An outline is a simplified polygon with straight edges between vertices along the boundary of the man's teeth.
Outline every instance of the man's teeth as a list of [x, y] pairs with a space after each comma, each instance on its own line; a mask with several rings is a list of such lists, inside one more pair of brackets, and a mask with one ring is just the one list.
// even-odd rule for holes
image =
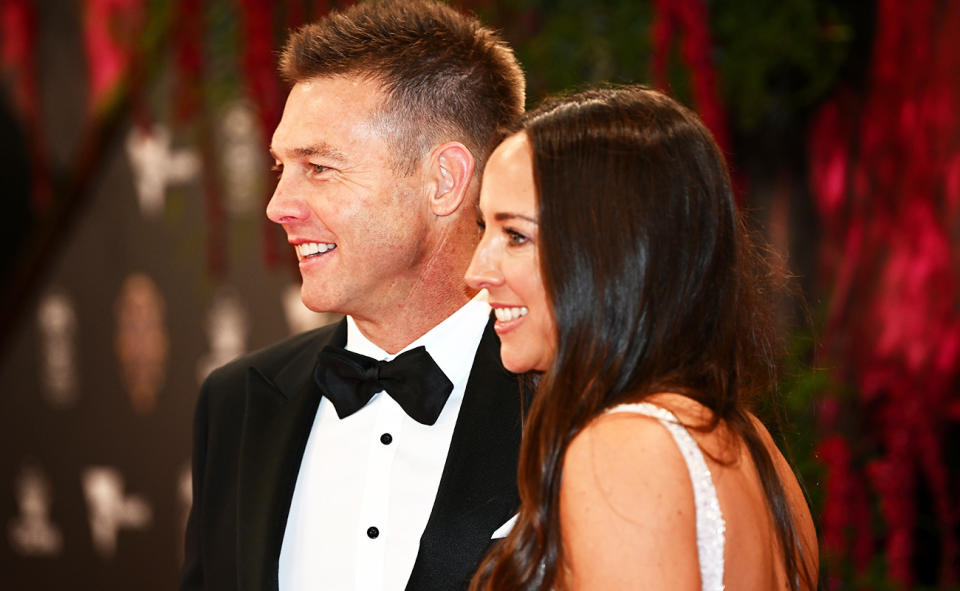
[[529, 309], [526, 307], [509, 307], [507, 308], [495, 308], [494, 311], [496, 319], [501, 322], [509, 322], [527, 314]]
[[309, 257], [315, 255], [324, 253], [337, 247], [336, 244], [330, 243], [310, 243], [303, 243], [296, 245], [296, 252], [302, 257]]

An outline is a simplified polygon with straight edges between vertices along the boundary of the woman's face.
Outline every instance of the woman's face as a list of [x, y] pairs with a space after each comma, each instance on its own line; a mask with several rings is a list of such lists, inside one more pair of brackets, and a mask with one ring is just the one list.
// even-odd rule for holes
[[495, 329], [501, 340], [501, 356], [504, 366], [512, 372], [543, 371], [549, 366], [556, 352], [556, 330], [541, 278], [538, 251], [539, 227], [532, 164], [532, 150], [526, 134], [518, 133], [508, 138], [495, 149], [485, 167], [480, 198], [482, 238], [466, 274], [466, 279], [471, 288], [488, 290], [490, 303], [496, 316]]

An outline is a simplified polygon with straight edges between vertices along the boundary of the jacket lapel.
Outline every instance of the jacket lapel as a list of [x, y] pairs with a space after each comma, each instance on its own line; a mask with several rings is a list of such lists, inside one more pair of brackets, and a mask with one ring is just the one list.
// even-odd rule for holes
[[237, 512], [238, 585], [240, 589], [259, 590], [278, 588], [278, 563], [287, 517], [303, 454], [321, 396], [312, 379], [312, 370], [318, 352], [327, 344], [346, 344], [346, 322], [342, 321], [336, 328], [300, 351], [274, 375], [257, 367], [249, 368], [247, 378], [247, 395], [239, 463], [239, 482]]
[[419, 552], [407, 587], [408, 591], [463, 589], [490, 545], [492, 533], [515, 513], [519, 504], [516, 483], [517, 463], [521, 431], [521, 398], [516, 377], [505, 370], [500, 361], [499, 344], [490, 319], [478, 348], [431, 515], [421, 540]]

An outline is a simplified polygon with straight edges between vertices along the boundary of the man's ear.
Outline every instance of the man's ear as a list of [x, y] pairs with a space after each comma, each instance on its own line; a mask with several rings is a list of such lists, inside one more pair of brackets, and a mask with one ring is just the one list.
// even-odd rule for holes
[[461, 142], [447, 142], [434, 148], [429, 156], [427, 175], [435, 189], [431, 196], [431, 211], [438, 216], [447, 216], [455, 212], [463, 204], [472, 181], [475, 162], [473, 155]]

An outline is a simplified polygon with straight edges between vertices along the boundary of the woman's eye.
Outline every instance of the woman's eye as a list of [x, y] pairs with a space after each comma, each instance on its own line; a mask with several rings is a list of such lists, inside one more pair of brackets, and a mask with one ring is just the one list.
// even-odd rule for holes
[[511, 246], [519, 246], [525, 244], [529, 239], [523, 234], [514, 230], [510, 229], [506, 229], [505, 232], [508, 237], [508, 241]]

